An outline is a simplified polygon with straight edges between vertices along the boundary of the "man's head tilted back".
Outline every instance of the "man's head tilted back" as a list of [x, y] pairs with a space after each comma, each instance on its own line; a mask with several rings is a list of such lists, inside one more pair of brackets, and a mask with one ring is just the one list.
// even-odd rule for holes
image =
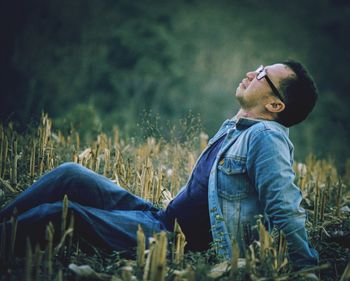
[[301, 63], [291, 60], [290, 60], [264, 67], [260, 66], [257, 70], [248, 72], [237, 88], [236, 93], [236, 97], [242, 107], [238, 116], [277, 121], [287, 127], [297, 124], [304, 120], [312, 110], [316, 102], [318, 94], [314, 83], [311, 77]]

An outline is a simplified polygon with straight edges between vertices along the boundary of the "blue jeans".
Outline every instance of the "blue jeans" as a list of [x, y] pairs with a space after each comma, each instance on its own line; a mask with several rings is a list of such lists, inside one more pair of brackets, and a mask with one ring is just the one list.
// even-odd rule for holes
[[122, 252], [127, 256], [132, 256], [137, 243], [136, 235], [139, 224], [148, 238], [155, 233], [166, 229], [164, 224], [157, 214], [159, 210], [150, 203], [136, 196], [116, 185], [108, 179], [78, 164], [72, 163], [65, 163], [56, 168], [45, 175], [19, 195], [0, 212], [0, 222], [5, 222], [1, 226], [6, 228], [6, 236], [9, 237], [11, 227], [9, 219], [16, 207], [18, 215], [18, 225], [15, 252], [21, 254], [25, 248], [26, 237], [30, 238], [33, 244], [45, 242], [45, 231], [47, 223], [52, 222], [55, 228], [56, 240], [60, 238], [62, 210], [62, 201], [65, 193], [68, 197], [69, 201], [68, 211], [74, 214], [75, 224], [74, 231], [76, 237], [80, 237], [84, 240], [94, 245], [109, 251], [113, 250]]

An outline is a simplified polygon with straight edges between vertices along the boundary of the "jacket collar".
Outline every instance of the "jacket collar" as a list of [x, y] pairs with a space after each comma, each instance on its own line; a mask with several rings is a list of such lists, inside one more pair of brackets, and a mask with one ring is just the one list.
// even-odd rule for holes
[[242, 130], [246, 129], [257, 123], [262, 122], [266, 123], [264, 124], [269, 124], [273, 126], [278, 127], [288, 134], [289, 130], [288, 128], [279, 123], [275, 121], [266, 120], [260, 119], [256, 119], [244, 117], [237, 118], [237, 116], [235, 116], [230, 120], [234, 122], [235, 122], [237, 129]]

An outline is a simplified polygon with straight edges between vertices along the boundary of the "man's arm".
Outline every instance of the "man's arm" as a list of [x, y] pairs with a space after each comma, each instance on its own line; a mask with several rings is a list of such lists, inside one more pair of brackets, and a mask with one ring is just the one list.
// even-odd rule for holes
[[266, 129], [258, 132], [250, 140], [247, 163], [248, 174], [256, 188], [261, 202], [264, 209], [264, 216], [268, 221], [269, 226], [283, 231], [286, 236], [290, 258], [295, 268], [299, 268], [307, 266], [312, 266], [317, 264], [318, 258], [317, 252], [309, 246], [305, 225], [305, 221], [306, 217], [304, 209], [299, 206], [302, 199], [302, 195], [300, 190], [294, 183], [295, 174], [292, 168], [292, 163], [291, 154], [287, 139], [286, 139], [281, 132]]

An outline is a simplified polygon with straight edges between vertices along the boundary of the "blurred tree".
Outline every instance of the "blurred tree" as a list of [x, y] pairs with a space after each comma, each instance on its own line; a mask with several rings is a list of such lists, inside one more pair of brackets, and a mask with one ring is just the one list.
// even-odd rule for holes
[[79, 116], [86, 114], [93, 108], [95, 117], [100, 120], [104, 130], [110, 130], [116, 123], [124, 132], [134, 135], [144, 110], [151, 110], [160, 115], [159, 122], [163, 124], [180, 119], [190, 110], [201, 115], [206, 131], [211, 135], [223, 119], [232, 117], [238, 106], [233, 97], [234, 91], [246, 72], [261, 64], [268, 64], [288, 58], [295, 58], [305, 63], [314, 75], [320, 91], [319, 103], [307, 122], [291, 130], [291, 137], [296, 145], [297, 159], [302, 159], [312, 150], [321, 156], [332, 155], [343, 163], [350, 154], [347, 144], [350, 134], [346, 113], [350, 98], [347, 94], [349, 83], [344, 74], [349, 62], [348, 44], [350, 4], [345, 0], [299, 0], [284, 2], [274, 0], [262, 2], [257, 0], [241, 1], [203, 1], [193, 0], [167, 1], [155, 0], [135, 1], [119, 0], [57, 1], [31, 0], [20, 4], [15, 0], [14, 4], [5, 4], [0, 14], [5, 26], [10, 26], [4, 37], [6, 41], [1, 57], [1, 119], [6, 120], [11, 116], [24, 124], [31, 116], [38, 117], [44, 109], [57, 120], [54, 124], [65, 126], [65, 120], [72, 119], [75, 113]]

